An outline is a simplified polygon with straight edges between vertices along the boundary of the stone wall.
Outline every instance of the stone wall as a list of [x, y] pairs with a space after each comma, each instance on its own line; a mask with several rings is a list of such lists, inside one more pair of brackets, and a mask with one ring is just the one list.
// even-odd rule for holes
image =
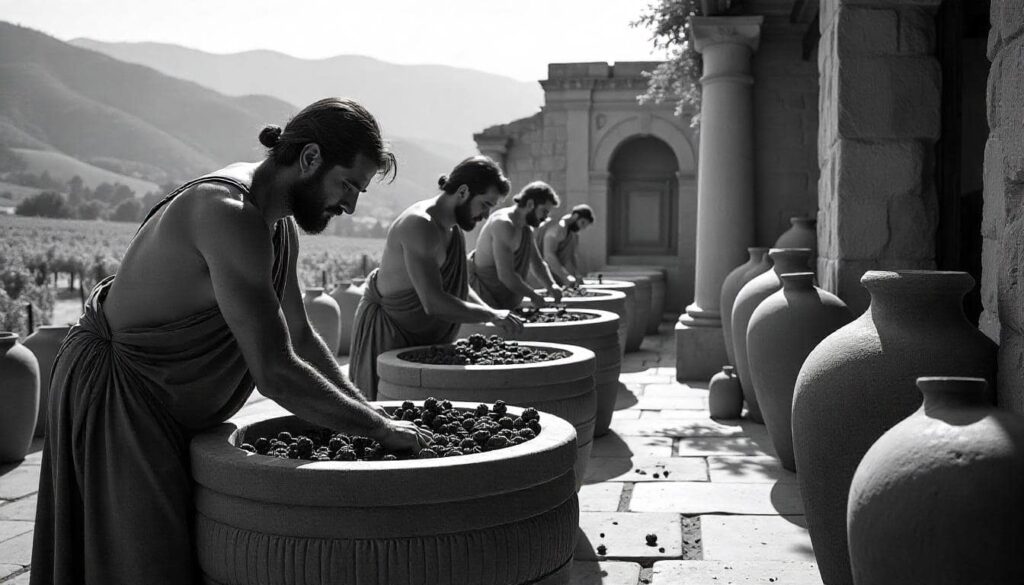
[[818, 110], [818, 68], [813, 56], [806, 60], [802, 59], [802, 38], [807, 25], [790, 23], [788, 19], [766, 18], [761, 30], [760, 47], [753, 56], [755, 141], [755, 192], [756, 208], [755, 241], [752, 245], [770, 246], [790, 225], [789, 217], [813, 215], [817, 209], [817, 185], [819, 173], [817, 154]]
[[989, 33], [989, 57], [992, 63], [988, 87], [988, 119], [990, 132], [985, 154], [984, 198], [984, 219], [982, 229], [984, 240], [982, 290], [983, 310], [980, 327], [986, 334], [1000, 342], [998, 385], [998, 403], [1024, 414], [1024, 289], [1021, 268], [1024, 261], [1024, 121], [1024, 13], [1018, 0], [991, 0], [991, 29]]
[[869, 269], [930, 269], [935, 267], [935, 235], [938, 218], [933, 172], [935, 160], [934, 145], [940, 134], [940, 67], [935, 55], [935, 11], [941, 0], [821, 0], [819, 56], [820, 88], [818, 149], [820, 173], [818, 193], [819, 209], [819, 248], [818, 275], [823, 287], [841, 296], [856, 313], [865, 309], [870, 299], [858, 280]]

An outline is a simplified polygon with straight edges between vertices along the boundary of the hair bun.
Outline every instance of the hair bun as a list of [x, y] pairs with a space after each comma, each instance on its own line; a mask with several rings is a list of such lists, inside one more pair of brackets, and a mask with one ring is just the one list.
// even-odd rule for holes
[[447, 183], [448, 179], [447, 175], [442, 174], [439, 178], [438, 180], [438, 184], [439, 188], [443, 189]]
[[261, 144], [268, 148], [272, 148], [277, 145], [284, 130], [279, 126], [271, 124], [267, 124], [261, 131], [259, 135], [259, 140]]

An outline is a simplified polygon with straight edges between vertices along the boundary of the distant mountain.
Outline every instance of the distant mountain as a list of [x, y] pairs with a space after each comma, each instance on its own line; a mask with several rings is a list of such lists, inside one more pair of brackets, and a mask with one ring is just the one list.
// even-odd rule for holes
[[338, 95], [355, 98], [368, 107], [380, 121], [386, 133], [419, 140], [424, 139], [456, 146], [467, 153], [475, 152], [472, 134], [492, 125], [535, 114], [543, 102], [543, 91], [536, 82], [524, 82], [480, 71], [435, 65], [398, 65], [363, 56], [347, 55], [318, 60], [301, 59], [270, 51], [252, 51], [227, 55], [213, 54], [174, 45], [154, 43], [111, 43], [76, 38], [72, 44], [101, 52], [123, 61], [146, 65], [166, 74], [195, 82], [228, 95], [265, 94], [301, 107], [324, 96]]
[[[0, 144], [14, 149], [31, 164], [29, 170], [38, 174], [49, 169], [51, 176], [64, 179], [69, 172], [81, 174], [86, 183], [118, 180], [139, 190], [154, 183], [179, 182], [216, 169], [230, 162], [260, 160], [265, 154], [257, 139], [258, 131], [268, 122], [283, 124], [298, 108], [275, 97], [261, 95], [227, 96], [193, 82], [166, 75], [146, 66], [126, 63], [94, 51], [77, 47], [27, 28], [0, 22]], [[448, 171], [461, 157], [450, 146], [416, 141], [388, 134], [399, 160], [399, 176], [392, 184], [374, 184], [360, 203], [360, 211], [387, 220], [413, 201], [435, 194], [437, 176]]]

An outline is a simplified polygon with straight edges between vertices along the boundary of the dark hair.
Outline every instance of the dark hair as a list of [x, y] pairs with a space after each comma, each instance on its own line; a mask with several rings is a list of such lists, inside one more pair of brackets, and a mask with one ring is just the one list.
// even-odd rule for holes
[[560, 205], [560, 199], [552, 187], [546, 183], [538, 180], [527, 184], [513, 199], [520, 207], [525, 205], [529, 201], [533, 201], [535, 205], [551, 204], [556, 207]]
[[571, 209], [571, 214], [575, 214], [579, 217], [587, 220], [594, 224], [594, 217], [592, 209], [589, 205], [585, 204], [578, 204]]
[[268, 154], [275, 164], [285, 166], [293, 164], [308, 143], [317, 143], [327, 168], [336, 165], [352, 166], [358, 153], [377, 164], [379, 175], [395, 177], [397, 170], [397, 162], [394, 154], [381, 136], [381, 130], [373, 115], [354, 100], [343, 98], [325, 98], [311, 104], [290, 119], [284, 129], [275, 125], [266, 125], [259, 135], [260, 142], [269, 149]]
[[510, 191], [510, 182], [504, 175], [496, 162], [487, 156], [479, 155], [464, 160], [455, 166], [449, 175], [442, 175], [438, 181], [439, 188], [447, 194], [454, 194], [462, 184], [466, 184], [473, 196], [482, 194], [494, 186], [503, 197]]

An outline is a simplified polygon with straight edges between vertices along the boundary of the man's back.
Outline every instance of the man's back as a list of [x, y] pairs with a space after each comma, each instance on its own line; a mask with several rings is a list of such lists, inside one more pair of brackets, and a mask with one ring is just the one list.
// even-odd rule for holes
[[512, 218], [512, 213], [516, 210], [515, 205], [493, 212], [481, 229], [474, 255], [474, 264], [478, 267], [491, 267], [496, 266], [495, 251], [498, 243], [502, 243], [510, 248], [513, 253], [518, 252], [522, 242], [520, 229], [529, 229], [524, 226], [517, 230]]

